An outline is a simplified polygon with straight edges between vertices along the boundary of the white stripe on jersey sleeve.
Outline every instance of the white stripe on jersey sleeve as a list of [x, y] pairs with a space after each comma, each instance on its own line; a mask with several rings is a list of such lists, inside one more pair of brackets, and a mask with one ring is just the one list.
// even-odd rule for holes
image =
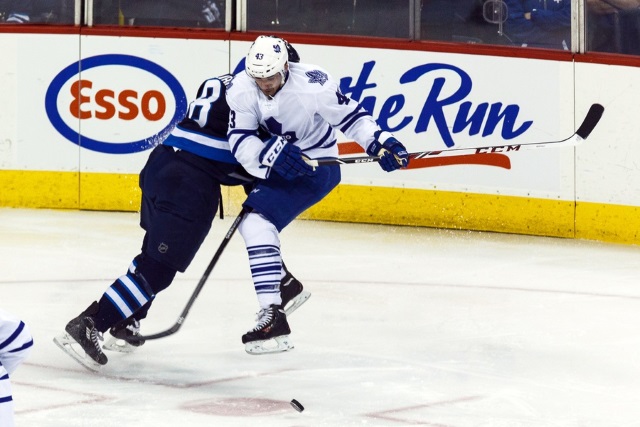
[[171, 132], [174, 136], [183, 138], [188, 139], [203, 145], [214, 148], [222, 150], [230, 151], [229, 143], [226, 139], [222, 140], [209, 136], [192, 132], [176, 127]]

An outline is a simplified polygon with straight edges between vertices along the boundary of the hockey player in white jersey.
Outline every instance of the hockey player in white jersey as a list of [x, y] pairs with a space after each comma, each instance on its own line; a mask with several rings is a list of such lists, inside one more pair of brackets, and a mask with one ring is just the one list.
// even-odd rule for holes
[[10, 381], [10, 377], [29, 354], [33, 346], [33, 340], [29, 329], [25, 323], [16, 317], [4, 311], [0, 310], [0, 427], [15, 427], [14, 418], [13, 401]]
[[[234, 156], [248, 172], [260, 179], [243, 205], [252, 210], [238, 227], [247, 248], [252, 276], [260, 310], [256, 326], [242, 337], [246, 352], [253, 354], [281, 352], [294, 348], [289, 336], [290, 330], [279, 293], [280, 273], [282, 267], [279, 234], [298, 215], [325, 197], [341, 181], [340, 166], [334, 165], [312, 168], [304, 159], [337, 158], [337, 131], [356, 141], [372, 156], [382, 156], [378, 164], [387, 172], [408, 166], [409, 159], [407, 149], [390, 133], [382, 130], [368, 111], [355, 101], [341, 93], [337, 82], [320, 66], [289, 62], [285, 41], [275, 36], [259, 36], [251, 46], [245, 60], [246, 72], [235, 75], [227, 92], [227, 101], [230, 107], [228, 139]], [[272, 137], [264, 140], [255, 136], [258, 129], [266, 129]]]

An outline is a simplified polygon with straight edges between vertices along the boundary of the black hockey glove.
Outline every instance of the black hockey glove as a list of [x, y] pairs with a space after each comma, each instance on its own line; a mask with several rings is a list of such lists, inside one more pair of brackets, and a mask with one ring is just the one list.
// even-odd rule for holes
[[409, 160], [409, 156], [407, 151], [403, 144], [398, 141], [390, 132], [378, 131], [374, 135], [375, 139], [367, 149], [367, 154], [380, 157], [379, 164], [384, 171], [389, 172], [402, 168], [407, 167]]
[[259, 159], [261, 164], [271, 167], [274, 171], [287, 180], [291, 180], [297, 177], [305, 175], [314, 175], [314, 168], [306, 163], [301, 152], [300, 148], [292, 144], [287, 143], [285, 139], [279, 136], [274, 136], [267, 141], [265, 146], [260, 154]]

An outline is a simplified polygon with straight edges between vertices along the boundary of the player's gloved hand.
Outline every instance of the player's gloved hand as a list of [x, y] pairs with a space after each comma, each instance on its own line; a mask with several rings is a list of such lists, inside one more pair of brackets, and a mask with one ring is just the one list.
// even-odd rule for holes
[[375, 139], [367, 149], [367, 153], [371, 156], [380, 156], [379, 165], [384, 171], [389, 172], [402, 168], [407, 167], [409, 160], [409, 155], [404, 145], [397, 140], [391, 133], [383, 131], [377, 131], [374, 135]]
[[289, 143], [283, 138], [279, 136], [274, 136], [267, 141], [265, 146], [260, 154], [259, 159], [261, 164], [271, 167], [274, 171], [287, 180], [291, 180], [299, 176], [315, 174], [314, 168], [305, 162], [304, 157], [299, 147]]

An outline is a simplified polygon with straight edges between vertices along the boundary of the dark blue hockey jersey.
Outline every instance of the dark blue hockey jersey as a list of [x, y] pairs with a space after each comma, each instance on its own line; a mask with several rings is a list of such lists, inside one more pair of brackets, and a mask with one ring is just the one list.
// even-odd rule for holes
[[227, 137], [229, 109], [226, 99], [227, 86], [233, 77], [231, 74], [205, 80], [201, 85], [195, 100], [191, 102], [185, 117], [173, 130], [163, 143], [170, 146], [192, 153], [204, 158], [226, 163], [239, 164], [231, 153]]

